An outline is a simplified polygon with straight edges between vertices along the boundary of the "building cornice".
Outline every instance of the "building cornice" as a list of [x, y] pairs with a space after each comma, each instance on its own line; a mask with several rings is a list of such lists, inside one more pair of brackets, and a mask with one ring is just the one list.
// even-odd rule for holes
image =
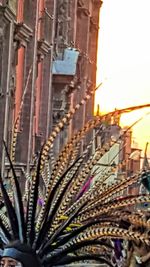
[[21, 42], [22, 40], [26, 42], [29, 42], [31, 37], [32, 37], [33, 33], [32, 29], [28, 27], [25, 23], [19, 23], [15, 25], [15, 39], [20, 41]]
[[47, 54], [50, 52], [51, 46], [48, 44], [49, 43], [44, 40], [39, 40], [38, 43], [38, 53], [41, 54]]
[[53, 84], [67, 84], [65, 85], [69, 84], [71, 84], [69, 83], [73, 80], [73, 76], [69, 75], [60, 75], [58, 74], [56, 75], [57, 74], [53, 75]]
[[13, 12], [8, 6], [0, 6], [0, 15], [3, 15], [8, 21], [12, 21], [13, 19], [13, 22], [16, 18], [15, 14]]

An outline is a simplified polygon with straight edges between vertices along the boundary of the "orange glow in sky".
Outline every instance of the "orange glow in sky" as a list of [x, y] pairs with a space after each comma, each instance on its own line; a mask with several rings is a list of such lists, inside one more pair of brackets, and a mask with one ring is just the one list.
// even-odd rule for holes
[[[99, 44], [97, 68], [97, 85], [101, 82], [103, 83], [99, 90], [97, 90], [95, 100], [95, 110], [98, 103], [100, 106], [100, 110], [102, 113], [111, 111], [117, 108], [125, 108], [131, 106], [146, 104], [150, 103], [150, 35], [149, 33], [150, 17], [149, 13], [150, 9], [150, 0], [103, 0], [103, 4], [101, 8], [100, 17]], [[130, 125], [139, 118], [144, 115], [144, 117], [133, 129], [133, 145], [143, 149], [147, 141], [150, 143], [150, 114], [146, 115], [144, 114], [150, 113], [150, 108], [146, 109], [140, 110], [122, 116], [121, 121], [122, 126]], [[150, 154], [150, 144], [149, 146], [149, 156]]]

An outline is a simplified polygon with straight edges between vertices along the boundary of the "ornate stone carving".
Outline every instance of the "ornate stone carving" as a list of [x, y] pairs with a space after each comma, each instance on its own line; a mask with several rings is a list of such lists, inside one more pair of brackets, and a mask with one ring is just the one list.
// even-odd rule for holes
[[98, 31], [99, 29], [99, 25], [98, 24], [92, 16], [90, 19], [90, 29], [91, 31], [95, 30]]
[[26, 24], [22, 23], [20, 24], [16, 24], [15, 31], [15, 40], [19, 40], [20, 42], [25, 41], [25, 42], [29, 42], [31, 37], [33, 33], [32, 31]]
[[48, 54], [50, 52], [51, 46], [44, 40], [40, 41], [38, 41], [38, 53], [43, 55], [44, 54]]
[[55, 88], [55, 93], [53, 97], [53, 123], [55, 124], [67, 113], [68, 113], [70, 106], [70, 95], [68, 91], [69, 89], [69, 85], [64, 85], [61, 87], [61, 91], [58, 90], [58, 88]]
[[102, 6], [103, 2], [102, 0], [93, 0], [93, 5], [94, 3], [96, 7], [99, 8]]
[[78, 10], [77, 8], [78, 14], [80, 17], [85, 16], [90, 16], [90, 11], [89, 10], [82, 0], [78, 0]]
[[56, 52], [60, 53], [63, 52], [63, 49], [68, 46], [68, 38], [69, 24], [70, 20], [69, 15], [69, 0], [58, 0], [57, 13], [57, 22], [58, 20], [56, 27], [56, 33], [57, 31], [56, 38], [56, 47], [58, 51]]

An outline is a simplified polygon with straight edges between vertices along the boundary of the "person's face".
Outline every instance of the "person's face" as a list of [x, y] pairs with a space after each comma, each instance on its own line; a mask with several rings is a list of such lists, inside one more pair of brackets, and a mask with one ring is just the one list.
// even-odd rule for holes
[[9, 257], [3, 257], [0, 262], [0, 267], [21, 267], [21, 263]]

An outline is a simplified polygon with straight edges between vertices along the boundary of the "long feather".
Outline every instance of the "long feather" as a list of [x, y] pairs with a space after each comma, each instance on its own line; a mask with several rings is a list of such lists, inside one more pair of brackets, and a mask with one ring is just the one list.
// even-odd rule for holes
[[14, 191], [15, 209], [17, 217], [18, 224], [19, 236], [20, 241], [23, 242], [26, 240], [25, 229], [24, 212], [23, 206], [22, 197], [20, 186], [15, 172], [14, 167], [10, 158], [7, 147], [5, 141], [3, 141], [7, 157], [9, 161], [10, 166], [13, 174], [15, 190]]
[[50, 246], [52, 243], [57, 244], [52, 246], [52, 249], [57, 248], [63, 245], [68, 242], [68, 241], [76, 236], [81, 233], [89, 227], [92, 226], [97, 225], [103, 219], [89, 221], [90, 222], [86, 223], [85, 224], [78, 227], [67, 235], [62, 239], [60, 240], [61, 241], [57, 240], [57, 237], [61, 236], [62, 231], [66, 228], [77, 214], [83, 207], [84, 206], [81, 206], [74, 215], [70, 216], [73, 218], [68, 217], [70, 218], [67, 220], [66, 220], [65, 224], [64, 224], [58, 229], [47, 243], [43, 248], [42, 253], [47, 253], [49, 251], [50, 253]]
[[0, 217], [7, 230], [10, 231], [10, 225], [8, 216], [6, 215], [4, 210], [1, 209], [0, 212]]
[[41, 160], [41, 171], [43, 170], [45, 162], [45, 160], [47, 157], [49, 153], [49, 151], [57, 135], [62, 129], [66, 123], [67, 123], [71, 120], [73, 115], [74, 115], [76, 111], [80, 109], [80, 107], [86, 103], [86, 101], [90, 99], [94, 92], [95, 91], [90, 91], [88, 95], [87, 93], [84, 98], [64, 117], [56, 126], [50, 135], [50, 136], [47, 141], [43, 148]]
[[68, 255], [63, 258], [59, 259], [57, 259], [57, 261], [52, 262], [48, 263], [51, 264], [48, 266], [56, 266], [60, 265], [64, 266], [64, 265], [68, 264], [72, 263], [70, 264], [77, 262], [75, 263], [81, 262], [81, 263], [85, 260], [91, 261], [95, 261], [100, 264], [107, 264], [107, 266], [113, 267], [113, 266], [110, 261], [109, 261], [104, 257], [103, 257], [99, 254], [89, 255], [91, 254], [86, 254], [82, 255], [75, 256], [71, 255]]
[[150, 196], [145, 196], [141, 195], [143, 196], [133, 197], [135, 196], [125, 199], [123, 199], [116, 202], [118, 203], [113, 203], [109, 205], [107, 204], [103, 207], [104, 206], [97, 207], [94, 209], [86, 212], [77, 218], [76, 218], [75, 222], [79, 223], [83, 223], [83, 222], [88, 220], [89, 219], [89, 215], [94, 218], [96, 219], [98, 217], [103, 215], [104, 214], [109, 212], [110, 211], [124, 207], [134, 206], [132, 205], [148, 202], [149, 204], [150, 200]]
[[57, 238], [63, 231], [63, 230], [67, 228], [67, 226], [71, 223], [78, 213], [83, 207], [86, 204], [83, 204], [77, 208], [74, 212], [65, 222], [65, 223], [62, 224], [61, 227], [56, 230], [55, 231], [55, 232], [48, 241], [48, 242], [45, 243], [47, 244], [42, 245], [42, 248], [44, 252]]
[[[58, 160], [56, 162], [52, 171], [52, 176], [51, 174], [52, 179], [54, 179], [56, 175], [57, 171], [58, 173], [59, 168], [64, 160], [64, 158], [69, 157], [71, 153], [74, 149], [75, 148], [77, 143], [82, 140], [83, 135], [85, 135], [85, 133], [92, 129], [100, 123], [101, 119], [102, 118], [94, 118], [94, 119], [86, 123], [84, 127], [80, 130], [72, 137], [71, 141], [68, 142], [63, 149], [59, 155]], [[70, 165], [70, 162], [69, 163]]]
[[60, 212], [63, 213], [63, 212], [72, 200], [74, 195], [75, 196], [76, 196], [79, 190], [85, 181], [88, 176], [90, 176], [91, 171], [93, 167], [104, 154], [105, 153], [104, 149], [99, 148], [97, 151], [96, 155], [92, 155], [88, 161], [86, 163], [80, 174], [79, 174], [77, 178], [72, 185], [68, 193], [68, 196], [63, 200], [61, 210]]
[[63, 173], [63, 174], [56, 182], [54, 187], [53, 188], [51, 192], [51, 182], [49, 182], [46, 193], [43, 205], [39, 215], [38, 218], [36, 228], [38, 233], [40, 230], [41, 224], [43, 223], [43, 219], [45, 222], [47, 219], [49, 210], [51, 205], [51, 201], [52, 201], [55, 194], [55, 192], [62, 181], [66, 175], [71, 169], [75, 164], [78, 159]]
[[[54, 229], [55, 225], [58, 225], [58, 221], [57, 218], [61, 216], [58, 215], [60, 214], [61, 206], [62, 203], [68, 193], [68, 191], [70, 191], [71, 185], [73, 182], [77, 177], [82, 166], [82, 164], [84, 160], [83, 155], [76, 163], [71, 170], [66, 176], [63, 182], [59, 187], [57, 191], [57, 196], [56, 194], [55, 200], [53, 205], [56, 205], [56, 204], [60, 198], [61, 194], [63, 197], [61, 199], [61, 203], [59, 200], [59, 205], [57, 205], [58, 209], [57, 210], [54, 219], [52, 223], [52, 227], [51, 231], [53, 231], [53, 227]], [[69, 190], [68, 190], [65, 189], [67, 185], [68, 181], [72, 181], [71, 182], [69, 186]], [[63, 193], [64, 191], [64, 195]], [[63, 216], [63, 213], [62, 214]]]
[[12, 233], [13, 239], [18, 239], [19, 237], [18, 231], [19, 232], [17, 217], [14, 209], [14, 208], [10, 199], [5, 188], [2, 180], [1, 175], [0, 176], [0, 182], [1, 190], [5, 204], [9, 219], [12, 231]]
[[113, 185], [108, 185], [110, 186], [103, 185], [102, 189], [100, 189], [101, 182], [100, 180], [96, 181], [96, 183], [90, 188], [88, 192], [86, 192], [78, 201], [77, 199], [77, 203], [72, 205], [65, 213], [67, 216], [71, 213], [73, 209], [75, 209], [77, 204], [80, 202], [80, 203], [84, 203], [84, 201], [88, 200], [90, 204], [90, 202], [94, 199], [96, 200], [96, 198], [98, 195], [100, 199], [101, 197], [101, 202], [105, 200], [110, 198], [114, 193], [115, 195], [120, 192], [122, 192], [121, 191], [137, 181], [137, 176], [135, 175], [136, 176], [126, 178], [122, 181], [117, 182]]
[[34, 246], [38, 247], [39, 243], [41, 243], [41, 240], [46, 237], [45, 236], [50, 227], [51, 223], [51, 217], [50, 215], [47, 223], [48, 214], [50, 209], [50, 207], [51, 203], [55, 195], [55, 193], [58, 187], [63, 179], [66, 175], [71, 169], [79, 159], [77, 159], [64, 173], [57, 182], [54, 187], [50, 195], [49, 196], [46, 207], [45, 212], [44, 221], [41, 228], [40, 233], [38, 234], [36, 242], [35, 241]]
[[19, 109], [16, 119], [13, 126], [12, 133], [11, 148], [10, 153], [10, 157], [13, 163], [15, 160], [15, 155], [17, 139], [18, 134], [18, 130], [21, 118], [22, 111], [24, 103], [24, 99], [27, 92], [29, 82], [32, 70], [32, 65], [29, 70], [28, 77], [27, 75], [27, 80], [25, 86], [25, 88], [24, 88], [22, 97]]
[[1, 217], [0, 220], [0, 236], [4, 243], [8, 243], [12, 238], [10, 233], [7, 229], [3, 223]]
[[133, 240], [140, 240], [143, 244], [143, 242], [149, 244], [150, 242], [148, 236], [139, 232], [130, 231], [128, 230], [117, 227], [113, 227], [109, 226], [111, 227], [98, 228], [92, 229], [79, 234], [78, 236], [74, 238], [70, 241], [64, 246], [60, 247], [61, 248], [54, 253], [52, 253], [48, 254], [47, 259], [47, 260], [54, 259], [58, 257], [62, 257], [68, 254], [69, 253], [74, 253], [75, 250], [83, 247], [84, 246], [89, 244], [89, 242], [106, 238], [108, 239], [117, 238]]
[[36, 209], [38, 197], [38, 190], [40, 178], [40, 166], [41, 154], [40, 154], [38, 162], [37, 169], [36, 173], [33, 178], [30, 190], [30, 195], [28, 200], [27, 215], [27, 223], [26, 221], [27, 227], [27, 239], [31, 246], [33, 242], [35, 237], [35, 221]]
[[[93, 240], [83, 240], [79, 243], [74, 244], [72, 248], [72, 246], [68, 247], [67, 248], [63, 246], [59, 248], [61, 249], [57, 251], [57, 250], [53, 253], [52, 254], [50, 253], [45, 257], [43, 259], [43, 263], [48, 263], [53, 261], [54, 262], [71, 253], [74, 253], [80, 249], [87, 246], [92, 245], [90, 246], [95, 245], [102, 245], [100, 246], [104, 245], [104, 244], [105, 243], [100, 240], [96, 239], [91, 239]], [[107, 244], [105, 244], [106, 248], [107, 246]], [[109, 244], [108, 247], [110, 248]]]

